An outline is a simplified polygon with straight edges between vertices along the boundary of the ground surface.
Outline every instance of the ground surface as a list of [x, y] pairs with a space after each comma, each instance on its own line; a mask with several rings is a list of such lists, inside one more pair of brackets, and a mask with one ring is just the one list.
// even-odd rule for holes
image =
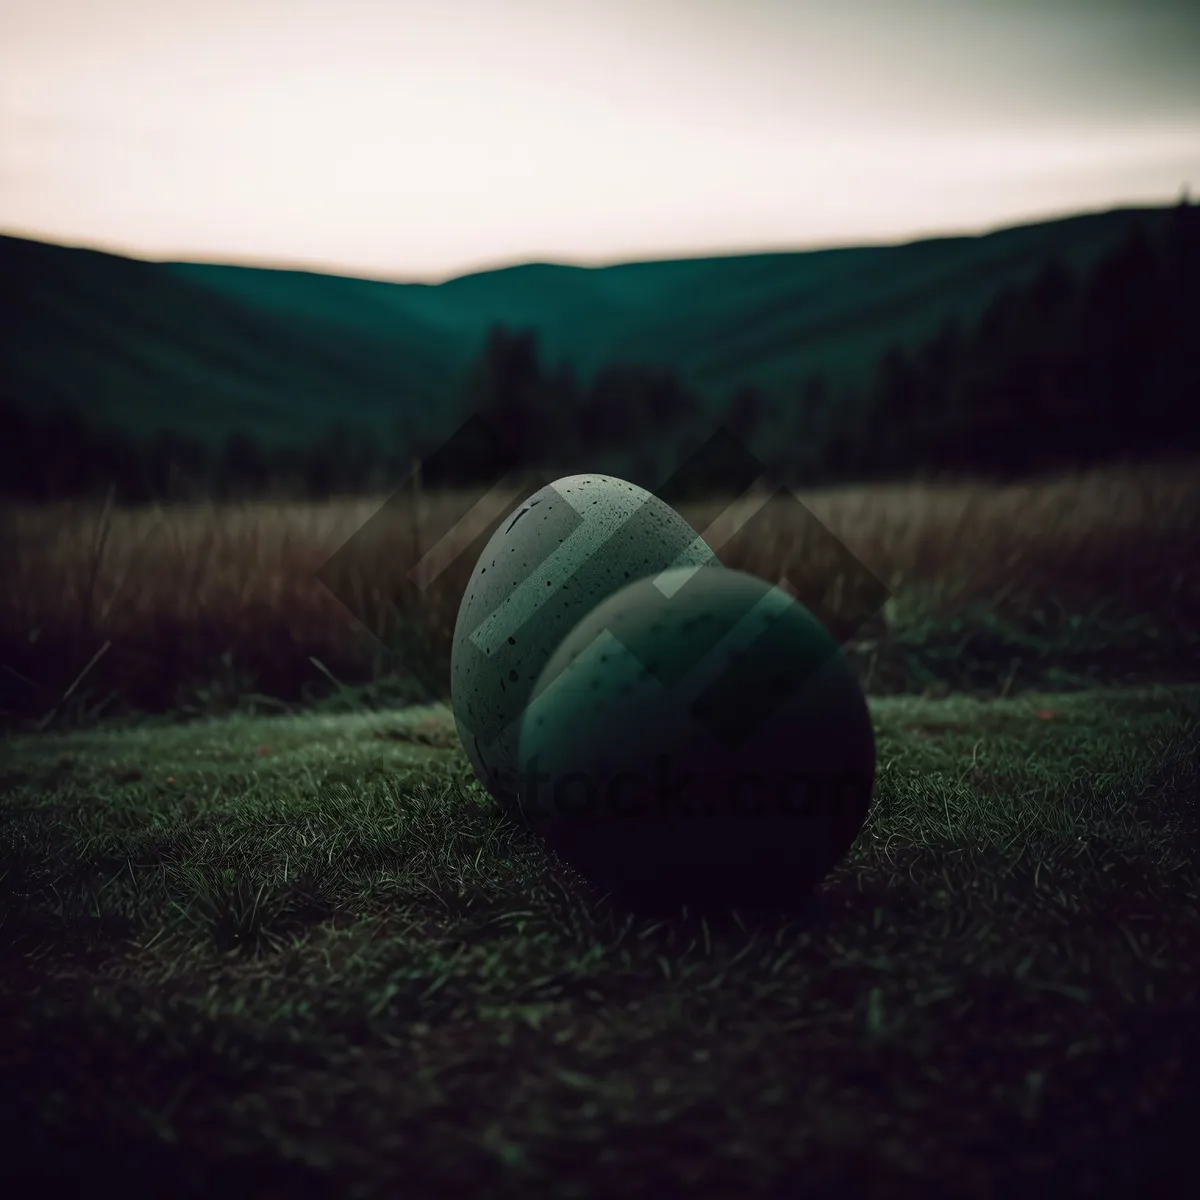
[[1200, 686], [972, 698], [873, 697], [880, 765], [876, 807], [859, 841], [804, 915], [648, 918], [622, 912], [499, 816], [476, 786], [445, 709], [158, 722], [7, 739], [0, 747], [0, 1122], [17, 1134], [6, 1170], [18, 1196], [120, 1190], [124, 1195], [411, 1196], [461, 1190], [516, 1195], [740, 1195], [805, 1187], [808, 1195], [1156, 1194], [1195, 1155], [1187, 1115], [1200, 1065], [1200, 886], [1195, 809]]

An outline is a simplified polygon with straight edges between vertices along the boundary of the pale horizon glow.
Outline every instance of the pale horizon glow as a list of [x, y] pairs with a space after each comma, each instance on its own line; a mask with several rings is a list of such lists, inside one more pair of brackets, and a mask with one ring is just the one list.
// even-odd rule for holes
[[821, 4], [795, 0], [451, 0], [419, 4], [379, 0], [172, 0], [10, 0], [0, 11], [0, 232], [156, 259], [237, 262], [428, 282], [519, 261], [607, 262], [874, 243], [970, 232], [1095, 209], [1172, 203], [1186, 184], [1200, 185], [1200, 6], [1165, 0], [902, 0]]

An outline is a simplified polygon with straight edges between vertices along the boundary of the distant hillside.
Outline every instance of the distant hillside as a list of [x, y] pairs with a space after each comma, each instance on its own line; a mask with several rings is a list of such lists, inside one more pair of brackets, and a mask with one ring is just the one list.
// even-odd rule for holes
[[313, 439], [337, 419], [366, 431], [418, 430], [441, 437], [454, 426], [471, 365], [494, 324], [536, 328], [540, 355], [550, 365], [568, 361], [586, 378], [611, 361], [669, 367], [708, 404], [723, 404], [735, 390], [753, 385], [774, 396], [799, 397], [801, 381], [820, 370], [835, 385], [863, 377], [888, 346], [910, 347], [933, 335], [948, 316], [974, 321], [1002, 286], [1024, 283], [1052, 256], [1070, 268], [1086, 267], [1138, 226], [1157, 233], [1170, 209], [1138, 209], [1079, 216], [972, 237], [937, 238], [903, 245], [642, 263], [596, 268], [535, 264], [475, 274], [436, 285], [373, 282], [312, 273], [194, 264], [157, 264], [0, 236], [0, 275], [9, 304], [0, 332], [0, 388], [19, 405], [38, 411], [65, 401], [96, 421], [143, 435], [165, 429], [215, 439], [240, 430], [269, 442]]

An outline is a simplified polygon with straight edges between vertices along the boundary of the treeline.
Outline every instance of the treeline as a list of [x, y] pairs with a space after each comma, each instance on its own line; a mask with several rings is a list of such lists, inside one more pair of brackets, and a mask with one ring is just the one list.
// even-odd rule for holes
[[1000, 291], [975, 327], [965, 332], [960, 322], [948, 321], [934, 338], [912, 352], [892, 348], [880, 358], [867, 393], [847, 408], [854, 413], [826, 450], [825, 461], [836, 474], [966, 468], [1004, 476], [1052, 467], [1197, 454], [1200, 445], [1200, 207], [1183, 202], [1174, 209], [1161, 240], [1137, 229], [1085, 273], [1076, 274], [1053, 258], [1025, 285]]
[[[779, 480], [799, 485], [936, 471], [1010, 476], [1049, 468], [1200, 453], [1200, 208], [1185, 202], [1176, 207], [1161, 238], [1138, 229], [1082, 273], [1053, 258], [1023, 285], [1002, 289], [976, 323], [948, 319], [932, 338], [913, 348], [889, 347], [864, 383], [843, 384], [816, 373], [785, 392], [744, 387], [715, 405], [668, 368], [612, 362], [584, 381], [570, 364], [544, 365], [535, 331], [493, 326], [446, 421], [446, 437], [470, 413], [481, 413], [519, 449], [523, 465], [551, 470], [608, 470], [654, 487], [689, 449], [721, 423], [746, 442]], [[167, 431], [145, 440], [86, 420], [70, 406], [36, 415], [0, 395], [0, 486], [8, 496], [41, 501], [113, 490], [122, 501], [277, 492], [314, 498], [397, 485], [408, 475], [413, 459], [437, 448], [410, 435], [412, 414], [398, 413], [393, 431], [357, 430], [335, 422], [310, 444], [276, 444], [241, 431], [217, 441]]]
[[11, 398], [0, 396], [0, 491], [7, 497], [37, 502], [101, 495], [111, 489], [116, 499], [126, 503], [207, 497], [221, 499], [277, 493], [284, 496], [317, 498], [387, 486], [410, 470], [410, 455], [400, 439], [381, 439], [337, 421], [312, 444], [276, 444], [247, 432], [234, 432], [218, 441], [167, 429], [147, 438], [84, 419], [75, 407], [62, 405], [46, 413], [30, 413]]

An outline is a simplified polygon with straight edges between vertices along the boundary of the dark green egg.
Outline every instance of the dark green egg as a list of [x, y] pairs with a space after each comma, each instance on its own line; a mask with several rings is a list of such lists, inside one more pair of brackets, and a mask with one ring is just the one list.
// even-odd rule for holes
[[820, 881], [842, 860], [864, 827], [875, 775], [874, 735], [865, 696], [839, 644], [810, 611], [780, 588], [740, 571], [682, 568], [634, 582], [596, 605], [562, 640], [539, 677], [520, 724], [518, 796], [524, 818], [560, 855], [598, 883], [636, 899], [754, 906], [803, 904]]

